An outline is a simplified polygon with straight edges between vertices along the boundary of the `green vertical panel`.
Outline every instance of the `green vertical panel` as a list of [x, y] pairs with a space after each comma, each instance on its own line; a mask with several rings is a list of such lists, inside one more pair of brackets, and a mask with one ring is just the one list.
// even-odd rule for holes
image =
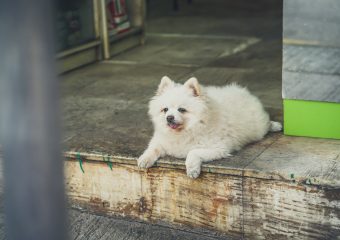
[[313, 137], [330, 138], [340, 139], [340, 103], [320, 102], [314, 101], [294, 100], [284, 99], [284, 132], [286, 135], [305, 136]]

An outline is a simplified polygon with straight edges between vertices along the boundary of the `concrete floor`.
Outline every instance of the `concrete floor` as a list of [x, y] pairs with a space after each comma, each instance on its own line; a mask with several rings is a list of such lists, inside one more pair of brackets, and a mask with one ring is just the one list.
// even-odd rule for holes
[[120, 239], [129, 240], [143, 239], [148, 240], [174, 240], [178, 239], [185, 240], [232, 240], [232, 238], [224, 236], [220, 236], [209, 232], [199, 232], [188, 229], [173, 229], [175, 228], [159, 225], [155, 225], [144, 223], [146, 222], [131, 221], [124, 218], [116, 218], [101, 216], [89, 213], [88, 212], [75, 209], [71, 209], [69, 212], [69, 225], [70, 239], [102, 240], [106, 239], [122, 240]]
[[[191, 76], [196, 76], [203, 84], [216, 85], [221, 85], [232, 82], [237, 82], [247, 87], [262, 100], [266, 108], [275, 120], [282, 120], [281, 77], [281, 11], [282, 5], [280, 1], [275, 4], [264, 1], [258, 6], [250, 4], [240, 3], [236, 4], [231, 1], [223, 1], [215, 0], [208, 3], [204, 1], [196, 1], [190, 6], [183, 4], [178, 13], [173, 13], [170, 6], [165, 5], [166, 1], [149, 1], [150, 16], [147, 23], [147, 39], [145, 45], [119, 55], [107, 61], [89, 66], [70, 73], [63, 76], [62, 87], [63, 116], [65, 133], [64, 138], [65, 149], [84, 152], [97, 152], [134, 157], [140, 155], [146, 146], [152, 134], [152, 127], [147, 115], [147, 103], [153, 94], [162, 76], [167, 75], [177, 81], [182, 82]], [[269, 6], [271, 10], [265, 9]]]
[[[282, 27], [282, 1], [260, 1], [259, 5], [243, 1], [239, 2], [215, 0], [211, 1], [195, 0], [192, 5], [183, 4], [177, 14], [173, 12], [166, 2], [150, 1], [150, 13], [147, 25], [147, 37], [146, 44], [114, 57], [110, 60], [91, 65], [64, 75], [62, 81], [62, 97], [65, 151], [106, 154], [135, 158], [139, 156], [147, 146], [152, 134], [152, 125], [147, 115], [147, 103], [153, 95], [162, 76], [167, 75], [176, 81], [183, 82], [191, 76], [196, 76], [202, 84], [219, 85], [235, 82], [248, 87], [252, 93], [259, 97], [273, 120], [282, 121], [282, 99], [281, 95], [282, 53], [281, 35]], [[332, 185], [340, 183], [340, 176], [338, 168], [333, 168], [334, 163], [339, 164], [339, 141], [288, 137], [278, 133], [269, 135], [262, 141], [249, 145], [230, 158], [209, 163], [208, 167], [221, 166], [227, 169], [249, 170], [250, 175], [272, 177], [272, 171], [289, 180], [292, 173], [300, 178], [318, 177], [320, 182], [326, 182]], [[183, 164], [183, 160], [169, 159], [174, 163]], [[320, 146], [329, 150], [324, 156]], [[277, 160], [274, 154], [281, 154], [286, 153]], [[329, 179], [323, 179], [327, 175], [335, 176]], [[324, 167], [320, 170], [320, 163]]]

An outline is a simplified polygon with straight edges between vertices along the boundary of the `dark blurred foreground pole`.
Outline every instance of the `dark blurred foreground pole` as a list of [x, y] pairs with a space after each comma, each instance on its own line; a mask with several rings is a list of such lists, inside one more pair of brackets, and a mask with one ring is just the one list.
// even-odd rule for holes
[[51, 0], [0, 0], [0, 134], [4, 157], [5, 193], [5, 208], [8, 239], [57, 240], [62, 240], [66, 238], [65, 227], [65, 208], [62, 164], [60, 152], [59, 139], [58, 85], [54, 67], [53, 6]]

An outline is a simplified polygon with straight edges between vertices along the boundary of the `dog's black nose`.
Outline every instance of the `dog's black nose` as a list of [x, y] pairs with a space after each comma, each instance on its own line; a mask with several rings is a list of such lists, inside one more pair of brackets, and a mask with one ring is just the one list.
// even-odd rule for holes
[[166, 121], [170, 123], [174, 121], [174, 116], [172, 115], [169, 115], [169, 117], [168, 115], [166, 119], [168, 120]]

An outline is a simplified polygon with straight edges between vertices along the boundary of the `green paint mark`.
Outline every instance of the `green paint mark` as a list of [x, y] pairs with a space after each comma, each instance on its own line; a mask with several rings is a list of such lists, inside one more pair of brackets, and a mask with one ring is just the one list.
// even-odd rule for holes
[[290, 175], [291, 179], [294, 179], [294, 174], [292, 172]]
[[104, 154], [103, 156], [103, 161], [107, 163], [107, 164], [111, 170], [112, 172], [112, 168], [113, 164], [110, 160], [110, 156], [107, 156], [107, 160], [106, 161]]
[[321, 102], [313, 101], [296, 100], [284, 99], [284, 133], [287, 135], [301, 136], [314, 137], [329, 138], [340, 139], [340, 103]]
[[76, 155], [78, 160], [81, 171], [84, 173], [83, 164], [83, 160], [82, 160], [79, 152], [78, 151], [77, 155]]

